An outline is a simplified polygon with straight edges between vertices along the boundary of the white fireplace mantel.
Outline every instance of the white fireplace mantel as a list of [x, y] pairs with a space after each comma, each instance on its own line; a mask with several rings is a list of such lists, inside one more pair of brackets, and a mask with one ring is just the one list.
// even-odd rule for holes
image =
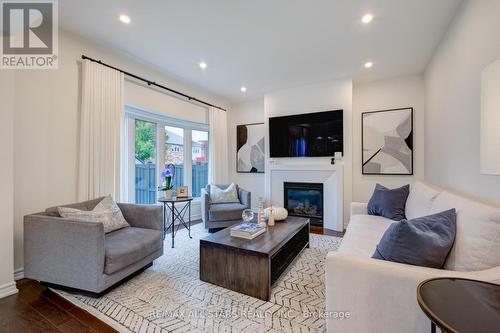
[[266, 173], [267, 197], [274, 205], [284, 205], [284, 182], [298, 182], [323, 183], [323, 201], [324, 227], [332, 230], [343, 231], [343, 165], [340, 163], [333, 165], [325, 163], [311, 164], [302, 164], [288, 163], [284, 164], [274, 163], [269, 163]]
[[282, 170], [286, 170], [309, 171], [323, 171], [338, 172], [338, 171], [342, 172], [343, 171], [338, 169], [343, 169], [343, 166], [340, 164], [333, 165], [329, 164], [270, 164], [268, 168], [271, 171]]

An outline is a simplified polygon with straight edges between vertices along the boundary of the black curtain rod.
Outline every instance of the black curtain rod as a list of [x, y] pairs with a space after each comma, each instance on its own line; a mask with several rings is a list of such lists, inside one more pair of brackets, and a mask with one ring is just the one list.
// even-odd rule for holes
[[100, 60], [97, 60], [84, 55], [82, 55], [81, 58], [95, 62], [107, 67], [111, 68], [133, 78], [144, 82], [148, 84], [148, 86], [154, 86], [168, 91], [175, 94], [182, 96], [190, 101], [194, 101], [211, 107], [219, 109], [223, 111], [228, 111], [223, 108], [204, 101], [175, 90], [162, 85], [131, 73], [121, 69], [108, 64], [104, 63]]

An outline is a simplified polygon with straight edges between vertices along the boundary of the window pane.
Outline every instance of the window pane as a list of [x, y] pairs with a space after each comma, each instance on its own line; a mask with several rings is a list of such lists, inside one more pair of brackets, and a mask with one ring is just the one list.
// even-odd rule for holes
[[184, 170], [184, 131], [182, 128], [167, 126], [165, 126], [165, 167], [169, 164], [173, 164], [175, 172], [173, 181], [174, 189], [178, 186], [183, 186]]
[[157, 124], [136, 119], [135, 124], [135, 202], [139, 204], [152, 204], [156, 202], [156, 193], [157, 189], [156, 178], [156, 125]]
[[200, 131], [192, 130], [192, 193], [193, 197], [199, 197], [201, 188], [205, 188], [208, 183], [208, 132], [204, 131]]

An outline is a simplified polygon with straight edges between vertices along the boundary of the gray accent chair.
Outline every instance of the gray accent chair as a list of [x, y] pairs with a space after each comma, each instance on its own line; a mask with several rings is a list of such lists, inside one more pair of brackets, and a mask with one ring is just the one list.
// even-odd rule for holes
[[[239, 202], [237, 203], [220, 203], [212, 204], [210, 201], [210, 185], [207, 185], [207, 187], [201, 190], [201, 210], [202, 220], [205, 226], [205, 228], [212, 232], [225, 228], [242, 221], [242, 213], [244, 209], [251, 208], [251, 192], [245, 190], [237, 186]], [[222, 189], [226, 189], [230, 184], [224, 185], [216, 185]]]
[[[124, 217], [131, 226], [105, 234], [102, 223], [77, 221], [60, 217], [56, 207], [48, 208], [45, 212], [24, 216], [24, 252], [25, 264], [24, 271], [25, 277], [65, 289], [82, 291], [93, 296], [99, 296], [107, 292], [125, 279], [135, 275], [151, 265], [154, 260], [163, 255], [163, 211], [161, 206], [151, 205], [141, 205], [118, 203]], [[94, 200], [63, 206], [84, 210], [92, 210], [103, 198], [99, 198]]]

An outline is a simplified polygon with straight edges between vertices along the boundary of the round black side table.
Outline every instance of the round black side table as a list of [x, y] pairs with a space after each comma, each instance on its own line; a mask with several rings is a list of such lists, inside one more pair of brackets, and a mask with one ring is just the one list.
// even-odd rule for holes
[[[181, 224], [185, 227], [188, 231], [189, 238], [192, 238], [190, 233], [191, 225], [191, 203], [193, 199], [192, 197], [174, 197], [170, 199], [164, 198], [157, 199], [159, 200], [157, 201], [163, 204], [164, 225], [163, 228], [163, 239], [165, 239], [165, 235], [170, 228], [171, 234], [172, 248], [174, 248], [175, 235], [179, 228]], [[167, 210], [169, 211], [171, 219], [171, 223], [167, 226]], [[183, 207], [179, 209], [175, 205], [179, 203], [186, 203]], [[178, 221], [177, 229], [175, 229], [175, 222]], [[186, 212], [188, 216], [188, 221], [186, 221]]]
[[437, 278], [424, 281], [417, 286], [417, 301], [422, 310], [431, 321], [431, 332], [436, 332], [436, 326], [440, 328], [442, 332], [449, 333], [481, 333], [500, 332], [500, 285], [481, 281], [458, 278]]

